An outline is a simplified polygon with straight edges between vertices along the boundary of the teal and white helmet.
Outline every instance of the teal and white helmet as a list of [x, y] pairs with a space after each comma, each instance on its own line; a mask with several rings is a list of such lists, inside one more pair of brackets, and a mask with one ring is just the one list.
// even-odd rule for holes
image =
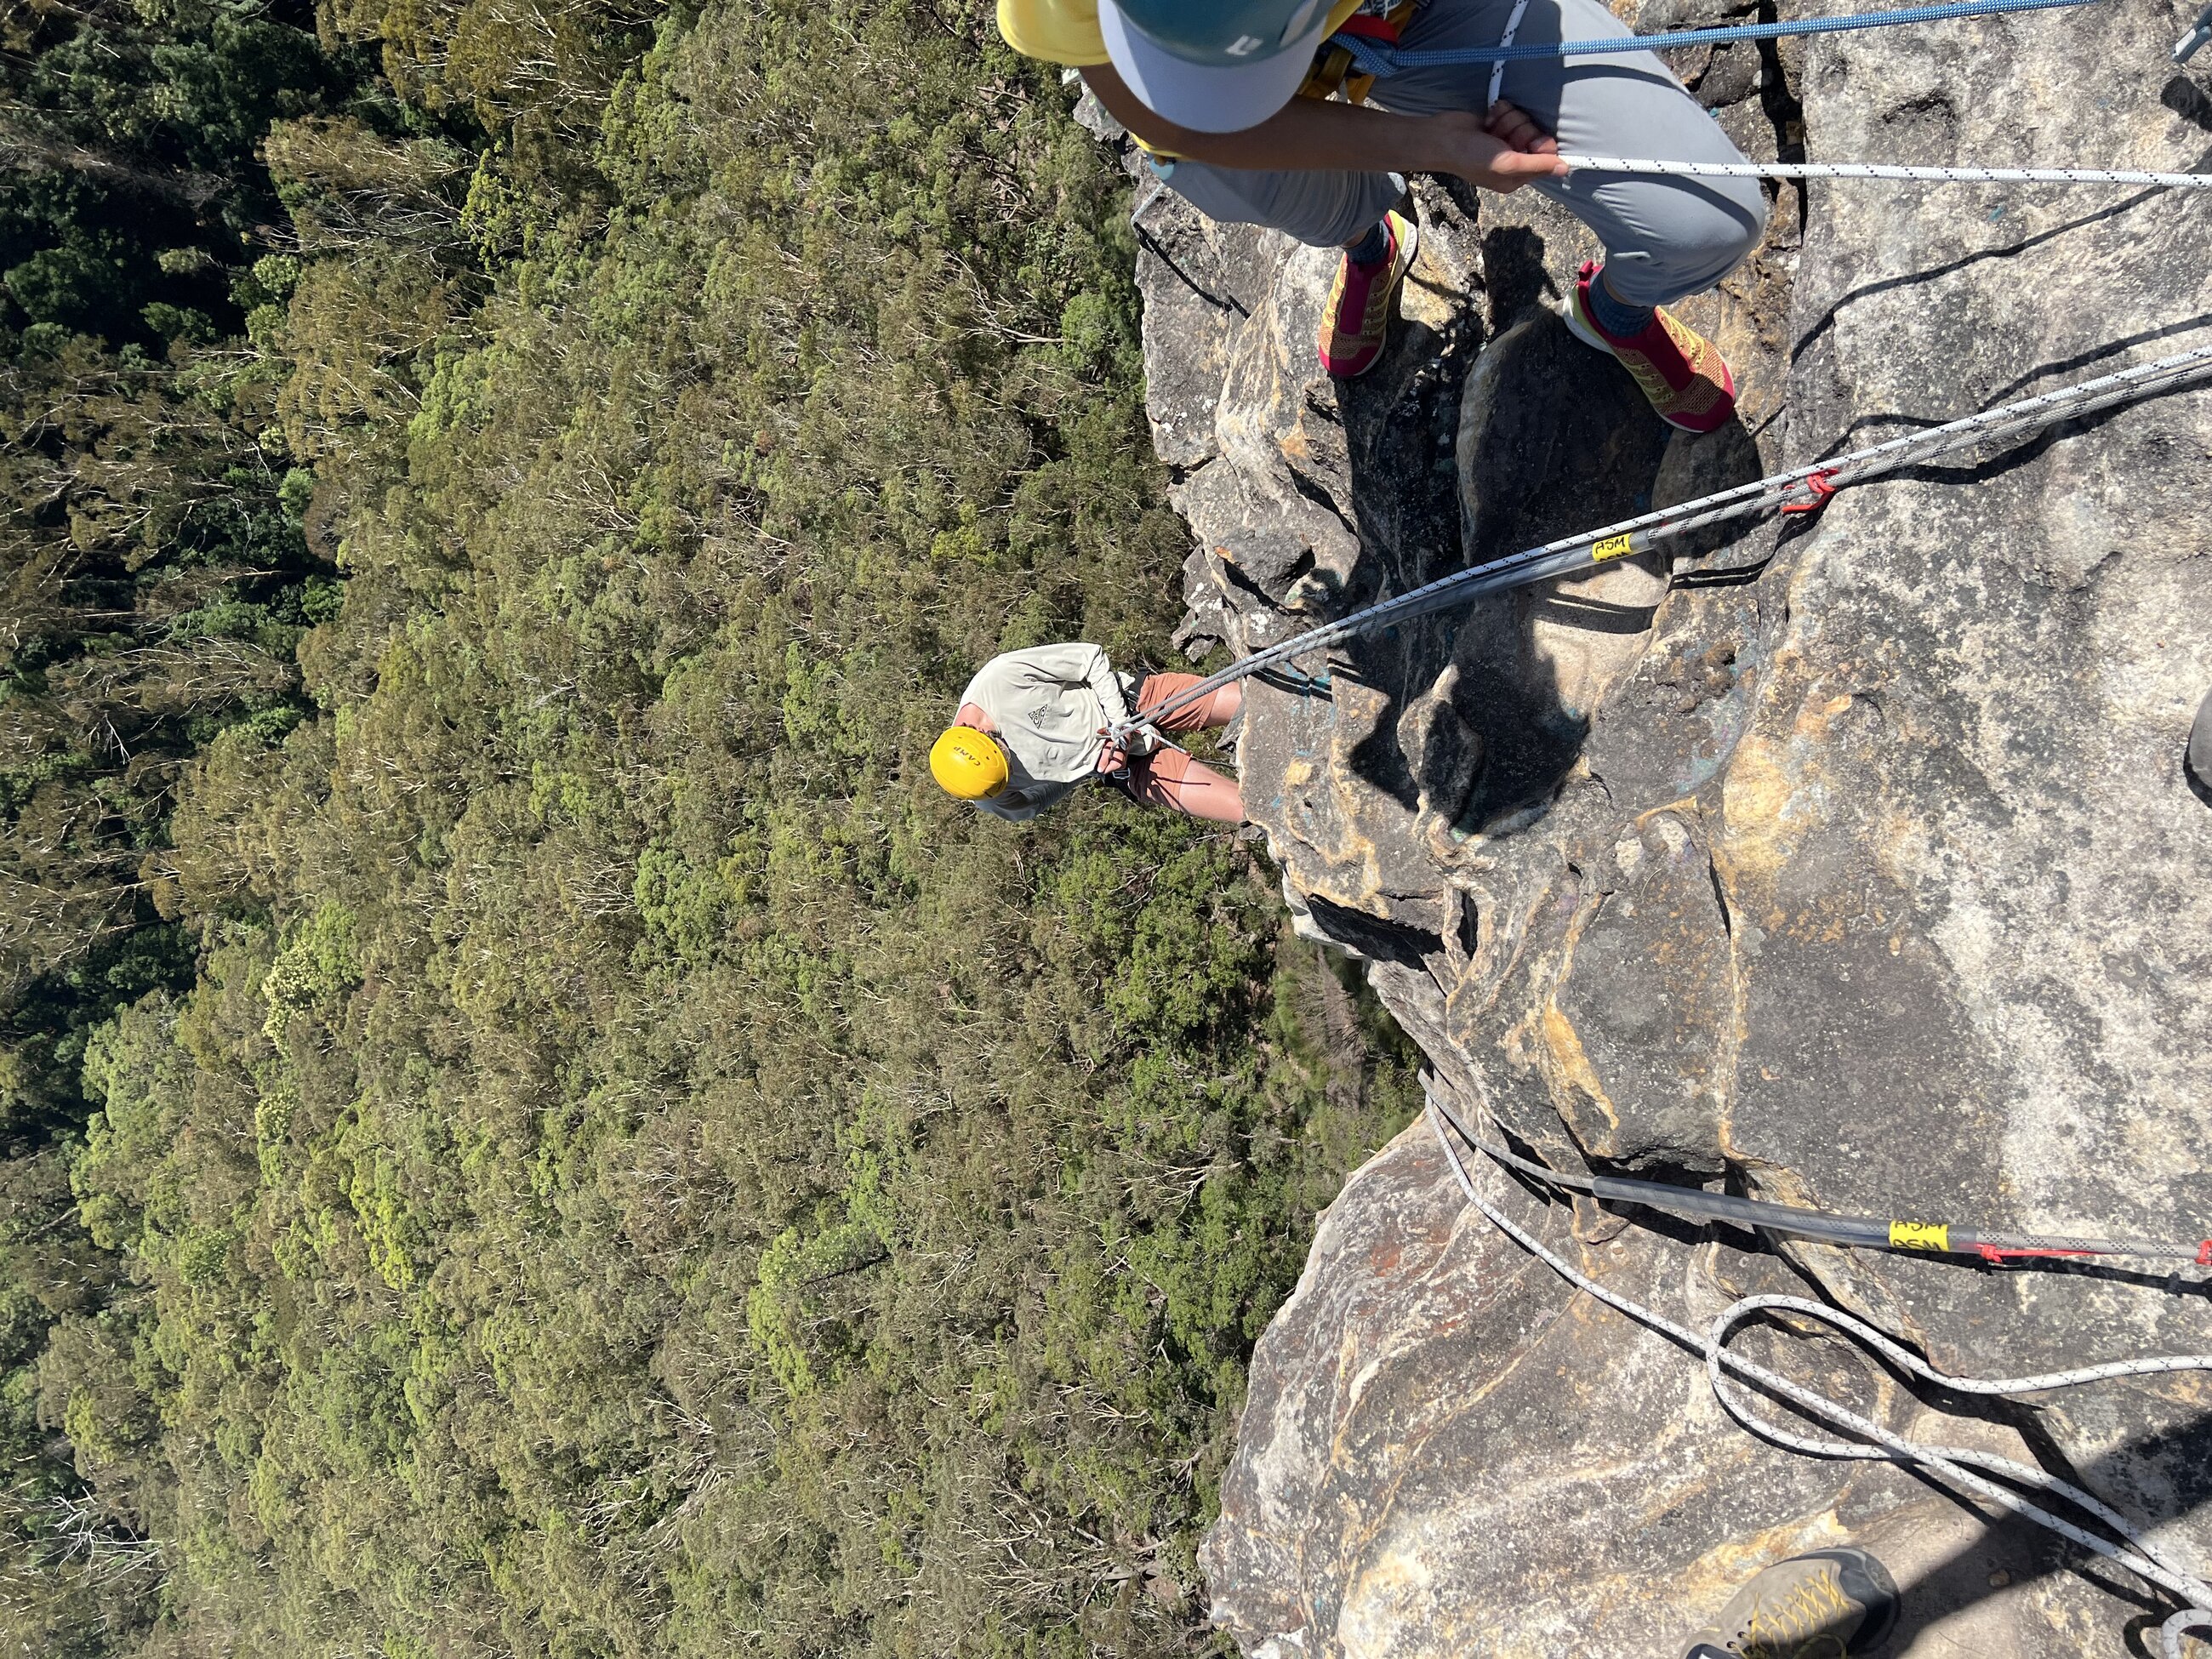
[[1110, 59], [1123, 81], [1146, 106], [1169, 121], [1194, 131], [1231, 132], [1256, 125], [1280, 110], [1296, 94], [1326, 30], [1332, 0], [1098, 0], [1101, 30]]

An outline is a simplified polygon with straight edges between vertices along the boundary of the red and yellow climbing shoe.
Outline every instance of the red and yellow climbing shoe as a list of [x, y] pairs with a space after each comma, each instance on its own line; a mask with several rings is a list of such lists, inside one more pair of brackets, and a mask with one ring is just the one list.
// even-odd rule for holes
[[1389, 258], [1372, 265], [1357, 265], [1347, 257], [1342, 260], [1325, 307], [1319, 340], [1320, 362], [1331, 376], [1350, 379], [1366, 373], [1380, 359], [1386, 337], [1391, 300], [1413, 261], [1419, 238], [1417, 222], [1392, 210], [1383, 221], [1389, 240]]
[[1564, 315], [1569, 329], [1586, 344], [1610, 353], [1628, 369], [1657, 413], [1670, 424], [1692, 433], [1711, 433], [1726, 423], [1735, 410], [1732, 372], [1713, 343], [1678, 320], [1663, 307], [1656, 307], [1652, 321], [1633, 337], [1616, 337], [1601, 330], [1590, 309], [1587, 292], [1599, 269], [1595, 263], [1584, 263]]

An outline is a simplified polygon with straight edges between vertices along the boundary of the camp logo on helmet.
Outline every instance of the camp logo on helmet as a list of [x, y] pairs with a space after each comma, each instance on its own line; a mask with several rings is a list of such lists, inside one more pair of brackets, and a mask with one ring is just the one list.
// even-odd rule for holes
[[1223, 49], [1230, 55], [1241, 58], [1248, 55], [1265, 44], [1255, 36], [1243, 35]]

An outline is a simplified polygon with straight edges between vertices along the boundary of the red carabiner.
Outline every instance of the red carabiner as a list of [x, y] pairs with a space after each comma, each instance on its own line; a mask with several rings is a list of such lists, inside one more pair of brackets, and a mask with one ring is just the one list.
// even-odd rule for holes
[[1785, 514], [1818, 512], [1837, 491], [1833, 471], [1825, 469], [1808, 475], [1802, 481], [1810, 494], [1810, 499], [1784, 501], [1779, 510]]

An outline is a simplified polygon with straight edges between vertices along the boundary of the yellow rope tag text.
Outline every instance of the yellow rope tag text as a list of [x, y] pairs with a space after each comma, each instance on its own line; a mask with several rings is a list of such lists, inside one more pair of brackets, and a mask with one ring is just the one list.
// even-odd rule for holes
[[1888, 1242], [1892, 1249], [1941, 1251], [1949, 1250], [1948, 1224], [1893, 1219], [1890, 1224]]
[[1592, 547], [1593, 562], [1601, 562], [1626, 555], [1632, 551], [1633, 532], [1617, 535], [1597, 541]]

